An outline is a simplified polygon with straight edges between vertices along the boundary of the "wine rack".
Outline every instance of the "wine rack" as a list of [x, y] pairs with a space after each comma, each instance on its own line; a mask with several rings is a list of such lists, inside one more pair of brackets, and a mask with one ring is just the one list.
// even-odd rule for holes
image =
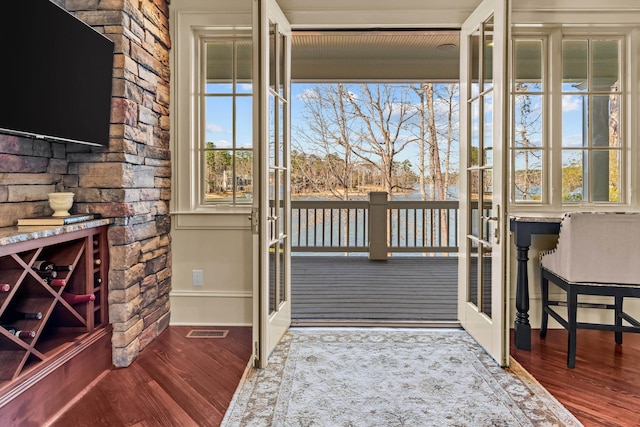
[[[51, 361], [99, 328], [108, 326], [107, 295], [108, 251], [106, 226], [98, 226], [0, 246], [0, 290], [0, 322], [0, 385], [14, 380], [26, 372], [44, 363]], [[45, 260], [67, 268], [56, 271], [55, 280], [40, 272], [35, 266]], [[74, 304], [68, 295], [89, 295], [95, 295], [95, 300]], [[22, 331], [19, 337], [15, 334], [16, 330]]]

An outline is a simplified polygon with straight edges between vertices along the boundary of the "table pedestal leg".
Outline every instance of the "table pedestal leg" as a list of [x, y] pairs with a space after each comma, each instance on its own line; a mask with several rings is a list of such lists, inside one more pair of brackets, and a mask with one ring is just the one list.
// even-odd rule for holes
[[516, 295], [515, 302], [517, 311], [514, 326], [514, 331], [515, 345], [517, 349], [526, 350], [531, 350], [531, 327], [529, 321], [529, 293], [527, 267], [529, 246], [517, 246], [517, 274]]

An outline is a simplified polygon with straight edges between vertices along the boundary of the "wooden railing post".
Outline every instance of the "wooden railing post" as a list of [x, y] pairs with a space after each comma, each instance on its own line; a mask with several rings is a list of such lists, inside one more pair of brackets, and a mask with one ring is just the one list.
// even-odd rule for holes
[[387, 215], [388, 209], [388, 192], [369, 192], [369, 260], [387, 260], [388, 256], [388, 240], [387, 235], [388, 219]]

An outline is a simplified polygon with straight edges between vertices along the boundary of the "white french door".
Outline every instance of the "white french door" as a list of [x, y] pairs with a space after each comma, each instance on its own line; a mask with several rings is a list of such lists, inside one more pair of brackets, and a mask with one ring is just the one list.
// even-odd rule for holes
[[290, 26], [275, 0], [253, 0], [253, 82], [256, 94], [254, 102], [254, 139], [257, 143], [254, 164], [254, 201], [252, 213], [254, 281], [254, 317], [253, 325], [255, 366], [266, 367], [268, 357], [291, 324], [290, 255], [291, 250], [290, 239], [290, 124]]
[[505, 281], [506, 215], [505, 156], [508, 120], [507, 107], [507, 54], [509, 13], [508, 0], [484, 0], [463, 25], [461, 33], [461, 56], [460, 93], [461, 113], [460, 220], [461, 228], [458, 295], [458, 313], [461, 324], [500, 365], [506, 366], [508, 362]]

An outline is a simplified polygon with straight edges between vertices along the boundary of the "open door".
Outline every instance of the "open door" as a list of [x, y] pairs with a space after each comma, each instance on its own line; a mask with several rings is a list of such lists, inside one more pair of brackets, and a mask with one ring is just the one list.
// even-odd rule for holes
[[257, 143], [254, 167], [254, 201], [251, 219], [252, 223], [254, 260], [254, 317], [253, 325], [255, 366], [266, 367], [268, 357], [291, 324], [290, 258], [290, 138], [289, 131], [290, 103], [290, 26], [275, 0], [253, 0], [253, 82], [255, 87], [254, 108], [254, 139]]
[[460, 220], [461, 228], [458, 295], [458, 313], [461, 324], [502, 367], [508, 365], [508, 329], [506, 325], [506, 266], [505, 262], [506, 234], [506, 213], [505, 156], [508, 120], [507, 109], [507, 53], [509, 13], [508, 0], [484, 0], [463, 25], [461, 33], [461, 107]]

